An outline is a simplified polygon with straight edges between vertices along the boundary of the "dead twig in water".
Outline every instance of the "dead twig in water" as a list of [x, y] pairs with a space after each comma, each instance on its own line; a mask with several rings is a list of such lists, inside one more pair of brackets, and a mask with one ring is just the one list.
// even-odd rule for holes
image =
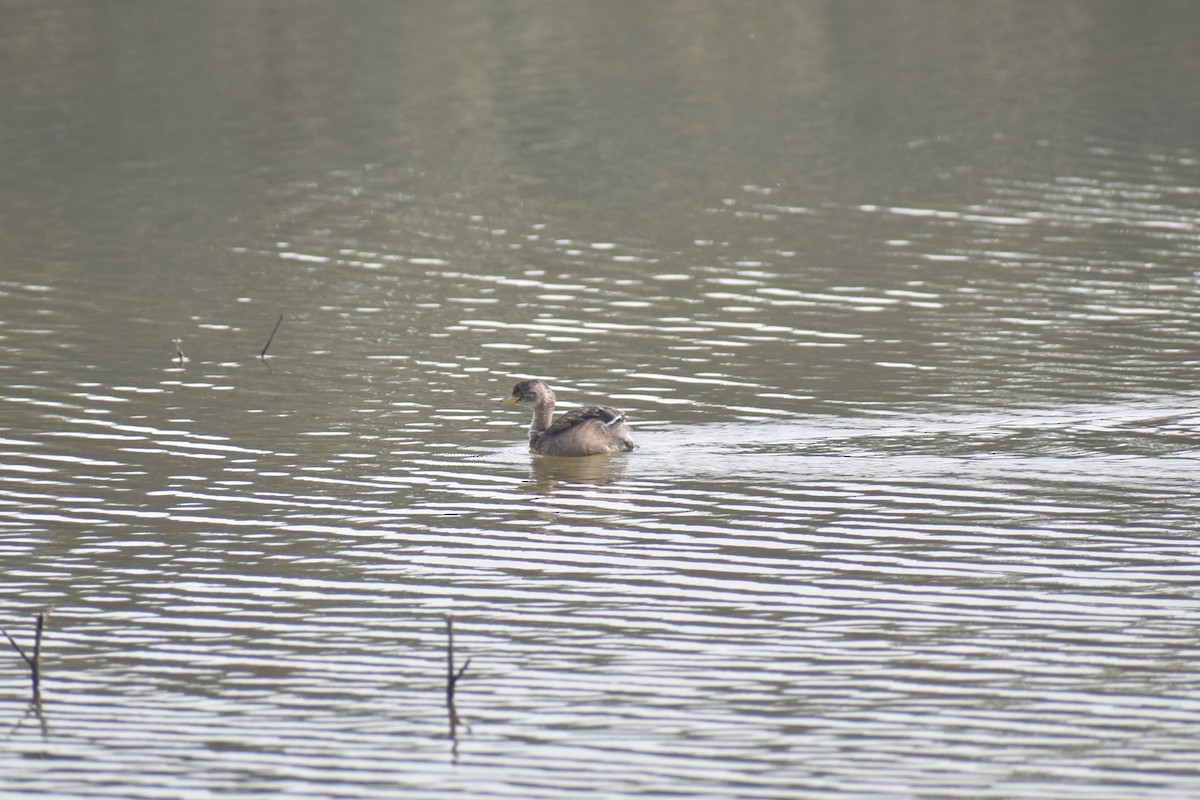
[[185, 356], [181, 346], [182, 342], [182, 338], [176, 338], [172, 340], [176, 350], [176, 354], [181, 366], [185, 360]]
[[0, 631], [26, 663], [30, 670], [32, 689], [32, 698], [34, 703], [40, 703], [40, 680], [41, 676], [40, 657], [42, 638], [45, 620], [49, 612], [38, 612], [37, 618], [33, 651], [32, 657], [28, 655], [6, 630], [0, 628]]
[[455, 670], [454, 641], [453, 621], [452, 617], [446, 616], [447, 638], [447, 674], [446, 697], [448, 706], [453, 706], [455, 687], [471, 663], [471, 658], [467, 659], [457, 671]]
[[284, 314], [281, 314], [271, 332], [266, 343], [260, 353], [260, 359], [265, 360], [265, 356], [284, 318]]
[[450, 732], [450, 738], [454, 741], [455, 753], [457, 759], [457, 727], [459, 719], [455, 705], [455, 689], [458, 682], [463, 676], [472, 661], [469, 657], [456, 671], [455, 664], [453, 618], [447, 614], [446, 620], [447, 640], [447, 664], [446, 701], [449, 718]]

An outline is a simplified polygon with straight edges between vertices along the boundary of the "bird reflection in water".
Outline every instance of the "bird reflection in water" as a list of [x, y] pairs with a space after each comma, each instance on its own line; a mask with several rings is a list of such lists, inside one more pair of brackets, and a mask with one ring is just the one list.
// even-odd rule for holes
[[624, 478], [628, 463], [627, 459], [605, 455], [583, 457], [534, 456], [530, 463], [531, 488], [539, 492], [550, 492], [564, 484], [577, 484], [582, 483], [599, 485], [614, 482]]

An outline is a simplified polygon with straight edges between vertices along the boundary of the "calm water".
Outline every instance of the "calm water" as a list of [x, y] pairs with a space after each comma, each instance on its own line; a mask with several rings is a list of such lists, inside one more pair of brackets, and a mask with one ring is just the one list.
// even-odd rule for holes
[[[464, 797], [1192, 798], [1200, 794], [1200, 596], [1197, 577], [1200, 459], [1200, 87], [1200, 6], [1184, 3], [190, 3], [3, 2], [0, 82], [0, 624], [28, 647], [35, 613], [49, 606], [41, 716], [30, 712], [27, 669], [7, 647], [0, 656], [0, 795], [121, 798]], [[527, 375], [551, 380], [564, 406], [602, 399], [627, 410], [642, 448], [629, 456], [561, 461], [528, 455], [525, 414], [494, 402]], [[460, 723], [451, 739], [444, 693], [447, 614], [455, 617]]]

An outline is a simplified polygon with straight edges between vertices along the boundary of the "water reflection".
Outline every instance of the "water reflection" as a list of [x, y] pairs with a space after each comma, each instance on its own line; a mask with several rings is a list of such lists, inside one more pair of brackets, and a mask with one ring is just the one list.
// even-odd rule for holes
[[539, 493], [549, 493], [562, 484], [572, 484], [581, 483], [601, 485], [619, 481], [625, 476], [628, 459], [637, 456], [623, 455], [601, 455], [582, 457], [561, 457], [536, 455], [531, 457], [529, 488]]
[[36, 725], [41, 738], [44, 742], [49, 740], [50, 728], [40, 697], [30, 701], [25, 710], [16, 720], [8, 730], [5, 739], [10, 740], [20, 737], [24, 728], [31, 722]]

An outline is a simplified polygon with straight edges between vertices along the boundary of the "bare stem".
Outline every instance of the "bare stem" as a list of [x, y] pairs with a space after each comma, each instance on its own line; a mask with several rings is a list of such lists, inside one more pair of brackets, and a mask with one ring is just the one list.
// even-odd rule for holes
[[281, 314], [271, 332], [266, 343], [260, 353], [260, 359], [265, 359], [265, 356], [283, 320], [284, 316]]
[[40, 676], [41, 672], [40, 659], [42, 639], [46, 614], [45, 612], [39, 612], [37, 618], [33, 656], [30, 665], [33, 696], [35, 700], [40, 700]]
[[454, 701], [454, 691], [457, 680], [455, 667], [453, 618], [447, 614], [446, 620], [447, 642], [447, 673], [446, 694], [447, 704], [452, 706]]
[[32, 668], [32, 662], [31, 660], [20, 646], [5, 629], [0, 628], [0, 633], [2, 633], [16, 651], [28, 665]]

